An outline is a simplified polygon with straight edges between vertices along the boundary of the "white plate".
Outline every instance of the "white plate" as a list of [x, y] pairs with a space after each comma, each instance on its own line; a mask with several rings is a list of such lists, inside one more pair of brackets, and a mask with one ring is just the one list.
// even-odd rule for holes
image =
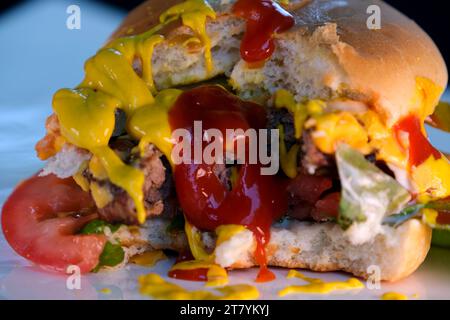
[[[53, 92], [63, 86], [72, 86], [82, 79], [82, 66], [85, 59], [94, 53], [120, 21], [123, 14], [79, 0], [82, 13], [82, 29], [70, 31], [65, 28], [66, 9], [70, 1], [32, 1], [0, 18], [0, 37], [3, 43], [9, 43], [11, 50], [0, 50], [0, 61], [9, 61], [2, 68], [0, 83], [1, 92], [0, 103], [0, 205], [16, 183], [38, 170], [43, 165], [34, 155], [34, 144], [44, 133], [44, 118], [51, 112], [50, 103]], [[104, 272], [82, 276], [81, 290], [69, 290], [66, 286], [67, 276], [48, 273], [32, 265], [12, 252], [0, 233], [0, 298], [11, 299], [143, 299], [137, 289], [137, 276], [154, 271], [164, 276], [173, 261], [162, 261], [153, 269], [131, 266], [117, 272]], [[310, 299], [378, 299], [383, 292], [395, 291], [423, 299], [450, 299], [450, 250], [433, 248], [422, 266], [410, 277], [394, 284], [382, 283], [379, 290], [363, 290], [324, 295], [298, 295], [285, 298]], [[298, 279], [284, 279], [288, 270], [276, 269], [277, 281], [258, 285], [262, 298], [275, 299], [279, 290], [288, 284], [301, 283]], [[252, 283], [257, 270], [230, 271], [231, 283]], [[317, 274], [304, 272], [308, 275], [328, 280], [345, 280], [350, 276], [340, 273]], [[437, 146], [448, 150], [448, 138], [431, 130], [430, 135]], [[202, 284], [183, 281], [174, 281], [188, 288], [200, 288]], [[108, 287], [112, 292], [106, 295], [100, 291]]]

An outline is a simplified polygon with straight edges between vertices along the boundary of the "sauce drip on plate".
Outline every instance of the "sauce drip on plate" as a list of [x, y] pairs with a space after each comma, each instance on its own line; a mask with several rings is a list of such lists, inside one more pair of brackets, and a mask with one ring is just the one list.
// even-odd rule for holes
[[207, 277], [208, 269], [206, 268], [199, 268], [195, 269], [185, 269], [187, 270], [180, 269], [170, 270], [168, 274], [168, 276], [172, 278], [185, 280], [196, 281], [207, 281]]

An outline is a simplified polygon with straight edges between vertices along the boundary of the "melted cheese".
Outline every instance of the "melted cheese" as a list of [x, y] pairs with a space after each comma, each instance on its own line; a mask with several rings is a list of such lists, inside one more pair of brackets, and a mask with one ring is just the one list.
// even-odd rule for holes
[[314, 143], [321, 151], [327, 154], [332, 154], [335, 152], [337, 144], [341, 142], [345, 143], [365, 154], [370, 153], [371, 149], [369, 145], [369, 139], [367, 131], [360, 123], [355, 116], [348, 112], [343, 111], [324, 114], [315, 117], [316, 123], [312, 136]]
[[157, 250], [153, 251], [148, 251], [138, 255], [131, 257], [129, 261], [132, 263], [139, 265], [139, 266], [152, 267], [159, 261], [167, 259], [167, 258], [163, 251], [161, 250]]
[[405, 295], [400, 293], [394, 292], [386, 292], [388, 293], [384, 293], [381, 297], [382, 300], [408, 300], [408, 297]]
[[448, 159], [444, 156], [436, 160], [432, 155], [425, 162], [418, 166], [412, 168], [412, 176], [414, 184], [418, 192], [418, 200], [421, 202], [427, 202], [433, 199], [445, 198], [450, 196], [450, 164]]
[[73, 176], [74, 181], [80, 186], [83, 191], [88, 192], [89, 192], [89, 188], [90, 188], [88, 179], [83, 175], [83, 173], [87, 166], [86, 161], [80, 166], [80, 167], [77, 173], [74, 175]]
[[428, 208], [426, 208], [421, 210], [422, 214], [422, 220], [428, 225], [432, 227], [436, 227], [437, 223], [436, 222], [437, 216], [438, 218], [438, 213], [436, 210]]
[[375, 150], [377, 159], [395, 165], [396, 167], [405, 168], [407, 167], [407, 158], [405, 153], [401, 149], [391, 130], [384, 125], [378, 114], [370, 110], [358, 116], [359, 120], [363, 123], [365, 128], [367, 131], [371, 149]]
[[433, 113], [434, 109], [439, 102], [439, 99], [445, 89], [436, 84], [428, 78], [420, 77], [416, 77], [416, 86], [415, 95], [412, 101], [412, 105], [417, 107], [418, 111], [417, 111], [423, 121], [425, 118]]
[[[320, 100], [312, 100], [307, 103], [297, 103], [292, 94], [285, 90], [279, 90], [275, 95], [274, 103], [276, 108], [285, 108], [294, 116], [295, 135], [297, 139], [301, 138], [301, 133], [304, 127], [312, 130], [313, 142], [320, 151], [327, 154], [334, 154], [337, 145], [342, 142], [346, 143], [366, 155], [374, 152], [377, 159], [409, 172], [409, 178], [412, 182], [420, 202], [427, 202], [433, 199], [444, 198], [450, 196], [450, 164], [446, 157], [435, 159], [431, 157], [417, 167], [409, 168], [407, 154], [399, 144], [392, 130], [388, 128], [377, 113], [371, 110], [358, 113], [354, 113], [347, 111], [337, 111], [324, 113], [325, 106]], [[429, 80], [418, 77], [417, 82], [417, 92], [414, 103], [420, 105], [421, 121], [432, 112], [443, 89]], [[288, 151], [284, 143], [284, 132], [280, 124], [280, 160], [281, 168], [288, 177], [293, 178], [297, 175], [297, 160], [298, 146], [294, 146]]]
[[103, 208], [114, 199], [111, 193], [105, 188], [100, 186], [95, 182], [91, 182], [90, 185], [91, 194], [94, 200], [96, 205], [99, 209]]
[[288, 274], [287, 278], [295, 277], [307, 282], [309, 284], [301, 285], [294, 285], [288, 286], [283, 289], [278, 293], [281, 297], [286, 295], [293, 294], [303, 293], [322, 294], [327, 294], [336, 291], [342, 290], [359, 289], [364, 288], [364, 284], [356, 278], [351, 278], [346, 281], [342, 282], [324, 282], [320, 279], [312, 278], [307, 277], [295, 270], [290, 270]]
[[259, 293], [256, 287], [249, 285], [243, 285], [245, 284], [220, 287], [213, 289], [220, 294], [216, 294], [210, 291], [202, 290], [189, 291], [180, 286], [166, 281], [160, 276], [156, 274], [149, 274], [138, 277], [140, 288], [140, 293], [157, 299], [178, 300], [234, 300], [255, 299], [259, 297]]

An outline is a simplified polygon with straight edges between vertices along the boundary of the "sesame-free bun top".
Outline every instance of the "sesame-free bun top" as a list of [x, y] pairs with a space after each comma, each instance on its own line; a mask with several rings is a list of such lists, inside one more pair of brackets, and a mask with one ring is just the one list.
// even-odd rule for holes
[[[366, 102], [374, 108], [391, 124], [403, 116], [413, 112], [424, 118], [431, 113], [447, 83], [447, 69], [439, 50], [427, 34], [413, 21], [383, 2], [374, 0], [303, 0], [291, 1], [285, 8], [294, 15], [296, 23], [289, 31], [276, 35], [276, 49], [271, 58], [260, 69], [249, 68], [239, 55], [240, 40], [245, 30], [245, 20], [234, 16], [229, 12], [234, 1], [209, 0], [217, 15], [216, 19], [208, 19], [207, 32], [212, 42], [213, 72], [206, 72], [202, 48], [191, 49], [172, 40], [176, 38], [183, 39], [180, 35], [194, 33], [179, 21], [171, 23], [160, 31], [167, 39], [156, 47], [152, 59], [154, 78], [158, 89], [196, 82], [221, 74], [226, 74], [234, 87], [242, 97], [268, 96], [280, 88], [293, 92], [297, 99], [310, 98], [330, 99], [343, 96]], [[111, 39], [141, 33], [158, 24], [160, 13], [184, 0], [148, 0], [132, 11], [113, 35]], [[366, 13], [370, 5], [376, 5], [380, 9], [381, 29], [368, 29], [367, 22], [372, 13]]]

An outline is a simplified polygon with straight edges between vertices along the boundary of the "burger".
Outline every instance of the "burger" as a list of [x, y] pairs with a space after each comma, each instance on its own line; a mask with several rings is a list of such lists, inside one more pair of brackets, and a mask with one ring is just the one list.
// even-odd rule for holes
[[[432, 40], [412, 21], [382, 1], [262, 0], [149, 0], [131, 12], [103, 47], [85, 63], [85, 77], [76, 88], [56, 91], [52, 104], [53, 112], [46, 121], [46, 135], [36, 145], [38, 158], [47, 161], [43, 169], [17, 186], [2, 208], [2, 228], [7, 241], [19, 255], [45, 268], [62, 272], [75, 265], [83, 272], [118, 268], [150, 251], [167, 250], [178, 252], [184, 261], [171, 268], [170, 276], [183, 279], [208, 278], [212, 270], [260, 267], [256, 281], [271, 281], [275, 276], [267, 267], [303, 268], [318, 271], [344, 271], [366, 279], [377, 269], [380, 280], [395, 281], [410, 275], [423, 263], [431, 244], [432, 229], [447, 230], [450, 224], [450, 165], [447, 157], [429, 143], [424, 127], [425, 122], [448, 129], [448, 105], [438, 103], [447, 83], [446, 65]], [[381, 12], [380, 28], [369, 26], [367, 8], [375, 4]], [[196, 159], [209, 149], [210, 159]], [[238, 143], [246, 149], [239, 154]]]

